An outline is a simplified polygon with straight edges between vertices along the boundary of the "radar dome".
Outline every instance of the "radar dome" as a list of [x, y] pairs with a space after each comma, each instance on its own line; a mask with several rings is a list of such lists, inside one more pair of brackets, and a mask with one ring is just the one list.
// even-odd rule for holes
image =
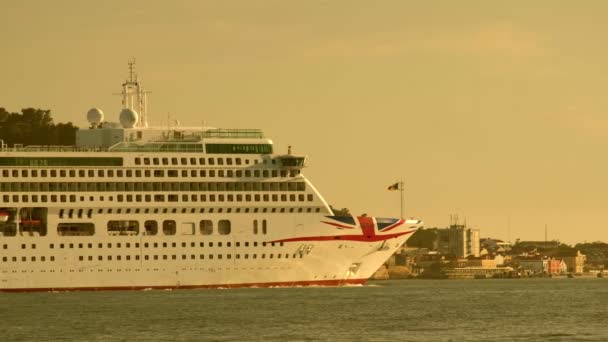
[[119, 118], [121, 124], [122, 124], [123, 128], [133, 128], [137, 122], [138, 120], [138, 113], [133, 110], [128, 108], [124, 108], [126, 109], [121, 110]]
[[97, 125], [101, 123], [104, 119], [104, 115], [102, 110], [98, 108], [91, 108], [87, 113], [87, 119], [89, 123], [93, 125]]

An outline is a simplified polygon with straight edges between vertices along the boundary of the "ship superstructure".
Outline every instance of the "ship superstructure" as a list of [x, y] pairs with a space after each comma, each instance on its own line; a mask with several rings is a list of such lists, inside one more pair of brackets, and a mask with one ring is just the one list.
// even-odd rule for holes
[[[92, 109], [87, 113], [91, 128], [78, 131], [76, 147], [9, 147], [2, 144], [0, 153], [0, 291], [174, 288], [359, 284], [366, 281], [422, 222], [414, 219], [381, 219], [369, 217], [335, 217], [325, 200], [302, 173], [307, 157], [290, 153], [276, 154], [271, 140], [258, 129], [220, 129], [208, 127], [189, 128], [175, 127], [153, 128], [142, 122], [136, 109], [145, 109], [145, 94], [131, 72], [131, 78], [123, 86], [123, 109], [120, 114], [120, 123], [104, 122], [102, 110]], [[142, 99], [133, 100], [132, 94], [137, 94]]]

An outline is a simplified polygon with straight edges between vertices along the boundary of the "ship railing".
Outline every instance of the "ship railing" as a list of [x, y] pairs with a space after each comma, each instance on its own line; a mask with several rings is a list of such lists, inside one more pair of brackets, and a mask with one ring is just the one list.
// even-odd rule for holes
[[14, 144], [14, 146], [10, 147], [3, 143], [2, 142], [1, 151], [4, 152], [107, 152], [109, 148], [101, 147], [79, 147], [75, 146], [53, 145], [30, 145], [25, 147], [21, 144]]
[[261, 129], [211, 129], [199, 133], [202, 138], [264, 138], [264, 135]]

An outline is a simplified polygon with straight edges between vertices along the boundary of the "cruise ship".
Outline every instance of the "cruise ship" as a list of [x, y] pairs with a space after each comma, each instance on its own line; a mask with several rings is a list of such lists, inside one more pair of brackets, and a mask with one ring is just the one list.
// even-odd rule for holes
[[274, 150], [273, 142], [259, 129], [222, 129], [210, 127], [181, 127], [177, 124], [148, 128], [146, 92], [137, 78], [131, 62], [129, 75], [122, 86], [122, 107], [118, 122], [106, 122], [102, 110], [93, 107], [86, 115], [91, 127], [77, 131], [76, 146], [8, 146], [2, 142], [0, 148], [0, 291], [46, 291], [217, 288], [363, 284], [423, 223], [414, 219], [335, 216], [328, 204], [302, 172], [306, 165], [306, 156], [293, 154], [290, 147], [283, 155]]

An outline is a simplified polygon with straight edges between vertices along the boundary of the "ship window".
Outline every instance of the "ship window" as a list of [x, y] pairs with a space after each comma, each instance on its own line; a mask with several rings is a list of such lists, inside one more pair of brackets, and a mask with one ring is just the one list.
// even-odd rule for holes
[[141, 158], [135, 158], [135, 165], [141, 165]]
[[214, 165], [215, 163], [215, 162], [214, 158], [208, 158], [208, 164], [210, 165]]
[[159, 158], [153, 158], [153, 165], [159, 165]]
[[104, 170], [98, 170], [98, 177], [104, 177]]
[[90, 236], [94, 235], [95, 227], [93, 223], [59, 223], [57, 227], [57, 232], [59, 236]]
[[190, 158], [190, 164], [192, 165], [196, 165], [196, 158]]
[[164, 177], [164, 171], [162, 170], [154, 170], [154, 177]]
[[94, 170], [88, 170], [88, 176], [89, 178], [93, 178], [94, 176]]
[[217, 163], [218, 165], [222, 165], [224, 164], [223, 162], [223, 158], [217, 158]]
[[145, 235], [157, 235], [158, 231], [158, 225], [156, 221], [152, 220], [144, 221]]
[[267, 222], [268, 221], [264, 220], [262, 222], [262, 232], [265, 236], [267, 233]]
[[201, 220], [200, 223], [200, 233], [203, 235], [211, 235], [213, 232], [213, 222], [210, 220]]
[[164, 202], [164, 195], [154, 195], [154, 201], [157, 202]]
[[187, 158], [180, 158], [180, 161], [181, 165], [187, 165]]
[[163, 231], [164, 235], [175, 235], [176, 231], [176, 222], [173, 220], [167, 220], [163, 221]]
[[219, 220], [218, 225], [218, 233], [221, 235], [226, 235], [230, 234], [231, 230], [231, 222], [228, 220]]
[[108, 222], [107, 226], [108, 234], [111, 235], [137, 235], [139, 232], [139, 222], [134, 220], [113, 220]]
[[144, 165], [150, 165], [150, 159], [148, 158], [144, 158], [143, 161], [144, 161]]
[[169, 163], [169, 162], [168, 158], [162, 158], [162, 164], [164, 165], [168, 165]]

